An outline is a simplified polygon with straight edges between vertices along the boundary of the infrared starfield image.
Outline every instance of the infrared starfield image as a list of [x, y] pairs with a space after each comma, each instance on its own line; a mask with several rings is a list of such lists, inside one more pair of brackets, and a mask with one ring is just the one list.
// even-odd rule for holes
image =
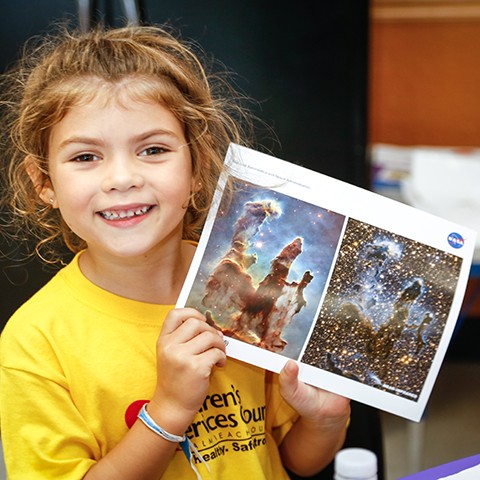
[[330, 283], [316, 323], [301, 361], [308, 364], [392, 393], [414, 401], [418, 398], [435, 355], [446, 323], [460, 273], [462, 259], [456, 256], [415, 241], [349, 218]]

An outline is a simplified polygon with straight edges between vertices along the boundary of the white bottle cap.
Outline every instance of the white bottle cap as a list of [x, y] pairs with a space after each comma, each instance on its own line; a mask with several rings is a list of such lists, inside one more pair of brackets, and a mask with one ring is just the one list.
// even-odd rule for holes
[[377, 459], [375, 453], [369, 450], [361, 448], [346, 448], [338, 452], [335, 457], [335, 473], [352, 479], [367, 478], [375, 478], [377, 471]]

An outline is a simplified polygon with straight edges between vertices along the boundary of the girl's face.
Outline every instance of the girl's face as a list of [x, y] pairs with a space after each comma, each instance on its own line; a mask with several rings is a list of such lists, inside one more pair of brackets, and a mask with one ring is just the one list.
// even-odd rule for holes
[[89, 252], [99, 257], [147, 258], [167, 244], [181, 241], [183, 219], [189, 196], [194, 187], [193, 183], [190, 151], [181, 124], [169, 110], [156, 103], [122, 99], [121, 104], [113, 98], [106, 101], [105, 94], [96, 96], [89, 104], [74, 107], [51, 131], [48, 154], [52, 190], [42, 196], [51, 195], [53, 206], [59, 208], [63, 218], [72, 230], [87, 243]]

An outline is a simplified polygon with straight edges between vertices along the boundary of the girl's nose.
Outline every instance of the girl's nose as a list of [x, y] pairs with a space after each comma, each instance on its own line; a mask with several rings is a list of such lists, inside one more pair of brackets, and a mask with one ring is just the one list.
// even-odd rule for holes
[[117, 158], [111, 160], [107, 163], [102, 184], [102, 188], [105, 192], [114, 190], [122, 191], [127, 191], [132, 188], [141, 188], [144, 184], [144, 178], [135, 164], [134, 160], [127, 158]]

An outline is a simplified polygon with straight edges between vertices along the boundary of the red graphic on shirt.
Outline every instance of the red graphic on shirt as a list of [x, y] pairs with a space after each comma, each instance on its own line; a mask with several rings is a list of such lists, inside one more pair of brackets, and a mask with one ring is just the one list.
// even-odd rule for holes
[[130, 429], [136, 421], [139, 413], [144, 404], [150, 403], [149, 402], [149, 400], [137, 400], [130, 404], [127, 408], [125, 414], [125, 421], [127, 425], [128, 428]]

